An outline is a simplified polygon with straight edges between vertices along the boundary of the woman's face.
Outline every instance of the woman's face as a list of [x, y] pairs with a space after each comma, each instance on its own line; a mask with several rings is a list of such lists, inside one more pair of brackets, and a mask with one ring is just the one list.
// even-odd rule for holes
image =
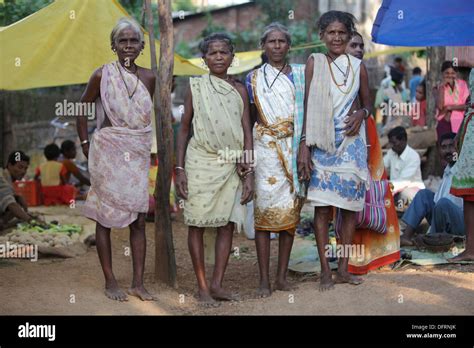
[[457, 76], [456, 75], [456, 71], [452, 68], [451, 67], [447, 69], [443, 72], [443, 78], [448, 82], [453, 83]]
[[277, 30], [270, 32], [267, 36], [262, 48], [263, 48], [270, 64], [273, 65], [277, 65], [282, 64], [285, 60], [290, 47], [287, 39], [285, 34]]
[[335, 21], [330, 24], [327, 27], [320, 35], [321, 40], [324, 42], [329, 52], [333, 55], [338, 56], [345, 53], [346, 47], [349, 41], [349, 34], [347, 29], [345, 25], [339, 21]]
[[124, 61], [126, 67], [128, 63], [133, 63], [140, 53], [140, 51], [144, 48], [144, 44], [140, 40], [139, 34], [135, 32], [132, 28], [126, 28], [117, 35], [115, 43], [113, 47], [115, 49], [120, 61]]
[[422, 101], [426, 99], [424, 91], [424, 88], [422, 86], [418, 85], [416, 89], [416, 100], [418, 101]]
[[347, 53], [362, 60], [364, 55], [364, 43], [362, 38], [358, 35], [354, 35], [349, 42], [349, 43], [346, 48], [346, 53]]
[[209, 43], [208, 51], [203, 58], [211, 73], [218, 75], [227, 73], [227, 71], [231, 64], [233, 59], [233, 54], [230, 50], [229, 46], [226, 42], [222, 41], [214, 41]]

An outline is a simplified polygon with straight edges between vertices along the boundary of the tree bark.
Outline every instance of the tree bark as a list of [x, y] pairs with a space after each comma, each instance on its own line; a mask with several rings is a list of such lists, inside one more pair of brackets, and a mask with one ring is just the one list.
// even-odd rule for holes
[[177, 287], [176, 274], [176, 266], [170, 212], [170, 202], [169, 198], [172, 172], [171, 165], [172, 132], [171, 123], [171, 92], [174, 57], [173, 50], [173, 29], [170, 0], [159, 0], [158, 5], [158, 13], [160, 33], [160, 68], [158, 73], [156, 62], [153, 23], [153, 18], [150, 0], [146, 0], [146, 7], [150, 39], [151, 59], [152, 69], [157, 77], [154, 96], [154, 106], [157, 136], [158, 162], [158, 171], [154, 195], [155, 201], [155, 279], [163, 282], [173, 287]]
[[426, 87], [427, 109], [427, 124], [430, 129], [436, 127], [436, 121], [435, 117], [436, 113], [436, 100], [433, 89], [436, 85], [442, 79], [441, 68], [441, 63], [445, 60], [446, 52], [445, 47], [427, 47], [427, 64]]

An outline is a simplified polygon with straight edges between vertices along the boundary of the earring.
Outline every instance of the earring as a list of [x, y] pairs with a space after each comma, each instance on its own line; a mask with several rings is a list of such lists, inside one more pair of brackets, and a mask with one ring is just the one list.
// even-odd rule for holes
[[144, 54], [142, 49], [141, 54], [142, 56]]

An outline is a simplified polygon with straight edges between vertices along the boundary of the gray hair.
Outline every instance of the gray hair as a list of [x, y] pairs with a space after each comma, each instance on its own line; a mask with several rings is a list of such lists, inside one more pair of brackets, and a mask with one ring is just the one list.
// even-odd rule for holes
[[144, 35], [142, 31], [140, 26], [134, 19], [126, 17], [124, 17], [120, 19], [119, 20], [113, 29], [110, 35], [110, 39], [112, 47], [115, 44], [118, 36], [122, 31], [128, 28], [130, 28], [134, 30], [139, 36], [141, 42], [144, 43]]
[[278, 22], [274, 22], [265, 27], [262, 35], [260, 39], [260, 44], [262, 47], [265, 43], [269, 34], [275, 31], [278, 31], [284, 34], [289, 45], [291, 45], [291, 35], [287, 27]]

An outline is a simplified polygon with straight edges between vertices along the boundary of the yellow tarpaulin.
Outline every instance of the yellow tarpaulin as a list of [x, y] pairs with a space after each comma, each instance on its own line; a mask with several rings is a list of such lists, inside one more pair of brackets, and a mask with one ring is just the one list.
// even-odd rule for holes
[[[9, 26], [3, 28], [0, 32], [0, 89], [15, 90], [43, 87], [48, 87], [86, 83], [95, 69], [117, 58], [110, 49], [110, 32], [119, 19], [128, 15], [116, 0], [56, 0], [54, 3], [27, 17]], [[174, 75], [200, 75], [205, 71], [175, 53], [174, 66]], [[145, 49], [137, 60], [138, 65], [150, 68], [150, 60], [149, 37], [145, 33]], [[160, 45], [159, 41], [155, 40], [158, 61]]]

